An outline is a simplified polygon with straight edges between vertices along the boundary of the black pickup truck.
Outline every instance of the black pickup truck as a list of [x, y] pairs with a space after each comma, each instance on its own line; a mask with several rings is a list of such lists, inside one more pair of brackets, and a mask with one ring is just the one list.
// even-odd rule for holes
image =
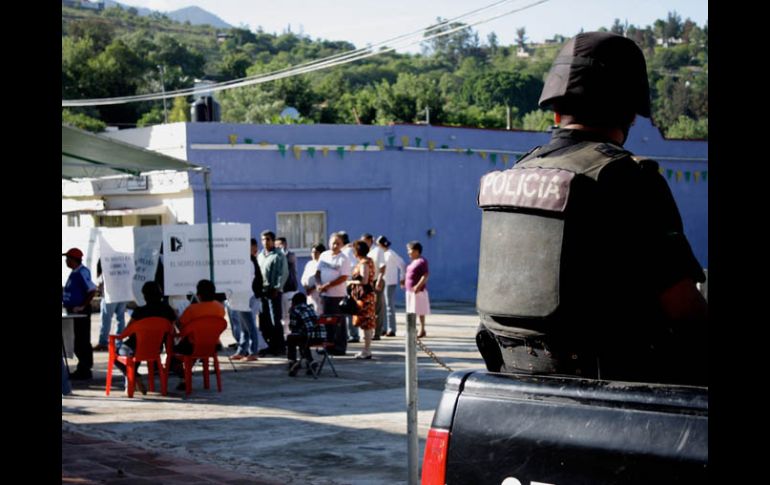
[[490, 373], [485, 371], [458, 371], [448, 377], [428, 435], [422, 466], [422, 485], [498, 485], [563, 485], [707, 483], [708, 465], [708, 388], [604, 381], [564, 377]]

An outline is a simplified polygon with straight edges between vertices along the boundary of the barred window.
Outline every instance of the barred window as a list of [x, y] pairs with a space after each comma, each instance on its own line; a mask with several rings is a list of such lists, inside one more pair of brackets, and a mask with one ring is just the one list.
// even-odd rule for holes
[[277, 232], [276, 237], [285, 237], [290, 249], [295, 252], [298, 256], [306, 256], [310, 254], [310, 247], [318, 242], [325, 243], [326, 231], [326, 213], [321, 211], [316, 212], [280, 212], [276, 214], [277, 223], [276, 224]]

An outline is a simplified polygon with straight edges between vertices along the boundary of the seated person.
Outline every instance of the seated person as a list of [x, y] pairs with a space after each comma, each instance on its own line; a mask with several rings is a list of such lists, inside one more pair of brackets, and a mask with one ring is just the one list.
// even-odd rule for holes
[[[177, 317], [176, 313], [167, 303], [163, 302], [163, 296], [159, 284], [153, 281], [148, 281], [143, 285], [141, 290], [146, 304], [133, 310], [131, 318], [126, 327], [127, 329], [134, 322], [145, 318], [154, 317], [159, 317], [167, 319], [172, 323], [176, 321]], [[125, 356], [133, 356], [136, 346], [136, 335], [131, 335], [124, 342], [115, 342], [119, 346], [118, 355]], [[146, 389], [138, 373], [139, 363], [136, 363], [135, 371], [136, 379], [136, 386], [142, 394], [146, 394]], [[121, 370], [126, 376], [126, 366], [117, 360], [114, 365]], [[125, 382], [127, 392], [128, 381], [126, 377]]]
[[[203, 279], [198, 282], [196, 289], [196, 295], [197, 301], [188, 306], [179, 318], [179, 328], [180, 330], [194, 320], [205, 317], [219, 317], [224, 318], [225, 314], [225, 308], [223, 304], [215, 300], [216, 290], [214, 283], [209, 280]], [[188, 355], [192, 353], [192, 345], [186, 337], [174, 345], [175, 358], [172, 360], [171, 369], [177, 376], [183, 377], [183, 368], [181, 359], [176, 357], [176, 355]], [[181, 386], [185, 385], [182, 381]]]
[[298, 346], [302, 358], [307, 364], [307, 373], [311, 375], [314, 364], [309, 345], [325, 342], [326, 336], [325, 327], [318, 324], [318, 318], [312, 306], [308, 305], [306, 295], [302, 293], [296, 293], [291, 300], [292, 305], [289, 312], [289, 327], [291, 332], [287, 337], [287, 356], [289, 360], [289, 376], [295, 376], [301, 366], [301, 362], [296, 360]]

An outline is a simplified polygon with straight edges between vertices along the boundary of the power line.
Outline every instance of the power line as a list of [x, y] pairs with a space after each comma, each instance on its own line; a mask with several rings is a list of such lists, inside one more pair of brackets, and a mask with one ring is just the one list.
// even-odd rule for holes
[[[445, 27], [451, 24], [477, 15], [483, 12], [519, 0], [501, 0], [468, 12], [425, 29], [421, 29], [361, 48], [352, 50], [270, 72], [223, 82], [197, 88], [190, 88], [131, 96], [74, 100], [62, 100], [62, 107], [88, 106], [122, 104], [141, 101], [147, 101], [219, 91], [263, 83], [329, 68], [394, 51], [399, 48], [404, 48], [436, 38], [452, 34], [458, 31], [495, 20], [499, 18], [531, 8], [550, 0], [541, 0], [488, 17], [427, 36], [425, 34]], [[380, 50], [374, 50], [381, 46]]]

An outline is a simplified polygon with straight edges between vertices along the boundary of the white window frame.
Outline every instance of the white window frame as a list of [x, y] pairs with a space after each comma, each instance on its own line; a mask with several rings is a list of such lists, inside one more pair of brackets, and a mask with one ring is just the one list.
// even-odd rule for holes
[[[289, 248], [292, 251], [298, 256], [303, 257], [310, 257], [310, 251], [309, 245], [318, 242], [325, 243], [327, 227], [327, 216], [326, 211], [295, 211], [291, 212], [276, 212], [276, 237], [286, 237]], [[300, 215], [300, 234], [304, 233], [305, 217], [311, 215], [316, 216], [321, 215], [322, 219], [322, 226], [319, 240], [306, 244], [303, 242], [292, 241], [289, 235], [280, 233], [281, 229], [280, 218], [283, 216], [295, 216]]]

